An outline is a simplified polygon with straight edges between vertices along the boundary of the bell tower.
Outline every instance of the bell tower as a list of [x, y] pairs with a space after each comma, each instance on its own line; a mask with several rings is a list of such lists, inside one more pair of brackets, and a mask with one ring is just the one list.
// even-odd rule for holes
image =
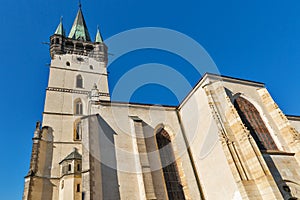
[[[82, 155], [81, 134], [81, 128], [80, 119], [89, 114], [88, 107], [89, 96], [91, 96], [90, 91], [102, 101], [110, 101], [107, 77], [107, 47], [104, 43], [98, 27], [97, 34], [92, 42], [83, 14], [82, 9], [80, 5], [75, 19], [71, 28], [68, 36], [66, 35], [62, 18], [55, 32], [50, 38], [50, 54], [51, 60], [48, 84], [46, 90], [46, 94], [42, 124], [38, 123], [33, 139], [34, 143], [32, 151], [30, 168], [25, 180], [23, 199], [63, 199], [64, 195], [72, 191], [74, 199], [81, 199], [81, 167], [77, 167], [81, 165], [81, 159], [77, 159], [78, 155]], [[63, 166], [70, 161], [76, 163], [76, 174], [73, 173], [74, 169], [67, 173], [62, 173]], [[66, 159], [72, 154], [77, 155], [75, 161]]]

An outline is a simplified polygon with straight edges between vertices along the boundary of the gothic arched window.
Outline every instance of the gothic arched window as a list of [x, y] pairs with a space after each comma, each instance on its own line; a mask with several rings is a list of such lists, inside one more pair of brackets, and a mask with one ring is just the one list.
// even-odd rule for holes
[[160, 157], [161, 161], [165, 183], [166, 186], [169, 199], [176, 200], [184, 200], [185, 198], [178, 171], [177, 165], [175, 161], [175, 158], [169, 134], [163, 129], [156, 134], [156, 139], [159, 150]]
[[83, 88], [83, 79], [81, 75], [77, 75], [76, 78], [76, 87], [79, 88]]
[[235, 100], [234, 105], [241, 119], [250, 132], [250, 133], [256, 142], [260, 150], [278, 150], [278, 149], [269, 131], [260, 115], [260, 114], [253, 104], [252, 104], [248, 101], [242, 97], [239, 97]]
[[75, 104], [74, 107], [75, 105], [75, 109], [74, 113], [77, 115], [82, 115], [83, 113], [83, 107], [82, 103], [80, 99], [76, 100], [74, 104]]

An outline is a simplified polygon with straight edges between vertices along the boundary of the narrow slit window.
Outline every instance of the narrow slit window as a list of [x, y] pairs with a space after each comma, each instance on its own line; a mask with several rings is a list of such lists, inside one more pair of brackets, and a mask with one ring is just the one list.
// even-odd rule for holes
[[74, 133], [73, 138], [76, 142], [76, 140], [81, 140], [82, 138], [82, 124], [80, 120], [81, 119], [77, 119], [76, 121], [75, 119], [74, 126]]
[[80, 122], [76, 124], [76, 133], [75, 138], [76, 140], [80, 140], [81, 138], [81, 123]]

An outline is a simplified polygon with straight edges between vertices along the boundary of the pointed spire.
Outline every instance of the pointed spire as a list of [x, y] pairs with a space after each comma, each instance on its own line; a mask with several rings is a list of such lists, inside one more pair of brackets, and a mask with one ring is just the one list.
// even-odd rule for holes
[[55, 32], [56, 35], [60, 35], [65, 36], [65, 31], [63, 25], [63, 17], [61, 17], [60, 20], [60, 22]]
[[89, 33], [87, 28], [86, 23], [84, 19], [81, 7], [81, 3], [79, 1], [79, 9], [77, 15], [75, 19], [69, 35], [68, 37], [76, 40], [91, 41]]
[[95, 43], [102, 43], [103, 41], [99, 28], [99, 26], [97, 26], [97, 33], [95, 39]]

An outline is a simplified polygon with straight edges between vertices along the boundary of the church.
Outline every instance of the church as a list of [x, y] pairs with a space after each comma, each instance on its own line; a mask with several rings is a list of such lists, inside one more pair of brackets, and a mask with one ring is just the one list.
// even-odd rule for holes
[[300, 199], [300, 116], [286, 116], [274, 101], [263, 83], [206, 73], [178, 106], [162, 106], [124, 102], [115, 102], [110, 100], [107, 74], [108, 50], [98, 29], [95, 39], [91, 38], [80, 6], [68, 37], [65, 33], [62, 20], [50, 40], [50, 51], [51, 61], [42, 122], [37, 122], [32, 140], [33, 142], [29, 170], [25, 177], [23, 200], [156, 200], [233, 200], [244, 199], [263, 200], [286, 199], [291, 200]]

